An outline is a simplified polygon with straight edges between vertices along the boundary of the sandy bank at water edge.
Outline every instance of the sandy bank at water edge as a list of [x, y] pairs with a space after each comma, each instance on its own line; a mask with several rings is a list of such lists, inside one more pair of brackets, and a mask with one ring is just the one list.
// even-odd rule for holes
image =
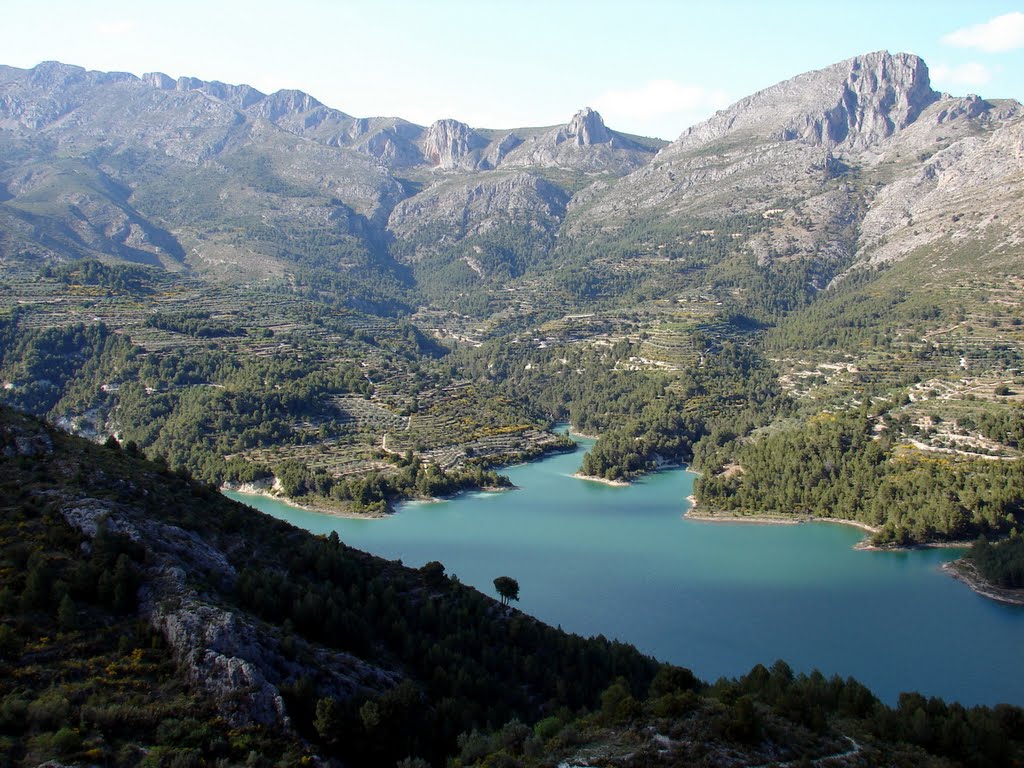
[[327, 500], [300, 503], [276, 492], [267, 484], [241, 483], [226, 483], [221, 486], [221, 491], [230, 491], [239, 494], [266, 498], [296, 509], [344, 518], [368, 520], [385, 518], [394, 511], [389, 505], [387, 513], [361, 513], [352, 511], [341, 503], [333, 503]]
[[573, 477], [582, 480], [599, 483], [614, 487], [629, 487], [630, 483], [626, 481], [619, 481], [593, 476], [587, 475], [577, 472], [571, 476]]

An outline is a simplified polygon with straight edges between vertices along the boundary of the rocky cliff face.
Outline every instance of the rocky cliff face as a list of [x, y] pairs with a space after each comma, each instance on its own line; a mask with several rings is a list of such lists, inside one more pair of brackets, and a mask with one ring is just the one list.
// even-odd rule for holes
[[[649, 164], [613, 184], [578, 195], [571, 206], [566, 226], [572, 232], [616, 227], [629, 217], [654, 217], [662, 221], [712, 221], [740, 215], [762, 217], [763, 229], [742, 244], [760, 260], [804, 258], [833, 263], [899, 258], [923, 243], [965, 232], [963, 217], [945, 226], [914, 226], [913, 207], [931, 205], [930, 217], [948, 215], [950, 208], [965, 206], [957, 197], [984, 178], [998, 175], [1000, 187], [974, 188], [974, 201], [1001, 200], [1021, 186], [1008, 150], [982, 138], [1001, 126], [1007, 129], [1020, 119], [1017, 103], [991, 104], [977, 97], [944, 97], [931, 89], [926, 64], [915, 55], [875, 52], [795, 77], [750, 96], [686, 131]], [[1002, 221], [1020, 218], [1006, 209]]]
[[911, 124], [925, 108], [940, 97], [931, 89], [927, 68], [922, 59], [910, 54], [891, 54], [883, 51], [856, 57], [817, 71], [803, 74], [745, 98], [704, 122], [685, 131], [666, 152], [686, 151], [733, 134], [786, 141], [797, 140], [816, 146], [861, 149], [877, 143]]
[[982, 110], [975, 99], [957, 104], [940, 104], [943, 113], [934, 116], [944, 133], [952, 133], [950, 114], [968, 126], [985, 125], [988, 129], [963, 131], [968, 134], [957, 140], [943, 142], [916, 167], [879, 190], [862, 222], [858, 254], [863, 261], [882, 263], [897, 260], [919, 249], [928, 247], [952, 253], [958, 244], [986, 251], [1011, 249], [1024, 243], [1024, 222], [1020, 214], [1019, 200], [1024, 188], [1024, 122], [1014, 120], [1005, 122], [991, 119], [992, 105]]
[[611, 142], [612, 135], [605, 125], [599, 113], [587, 107], [579, 111], [565, 127], [558, 132], [558, 141], [570, 140], [579, 147]]
[[451, 169], [462, 166], [471, 169], [477, 165], [476, 153], [488, 144], [487, 140], [475, 133], [468, 125], [452, 119], [444, 119], [436, 122], [428, 128], [422, 142], [422, 153], [427, 162], [443, 169]]
[[[493, 266], [507, 276], [508, 258], [529, 259], [529, 254], [538, 243], [548, 247], [564, 216], [569, 195], [551, 181], [523, 172], [510, 172], [453, 180], [438, 185], [396, 206], [387, 226], [396, 239], [396, 251], [404, 260], [415, 263], [433, 257], [462, 260], [481, 278], [493, 277], [485, 259], [477, 258], [488, 245], [496, 244], [505, 255]], [[511, 269], [513, 275], [521, 271], [520, 267]]]
[[279, 687], [315, 673], [318, 689], [343, 700], [368, 691], [385, 691], [398, 683], [398, 673], [377, 668], [351, 655], [321, 648], [311, 649], [317, 662], [304, 665], [283, 651], [279, 632], [196, 588], [194, 574], [202, 574], [229, 593], [239, 575], [226, 554], [191, 531], [166, 523], [144, 519], [136, 509], [102, 500], [78, 498], [68, 502], [61, 511], [66, 521], [74, 528], [92, 540], [102, 526], [112, 533], [124, 535], [148, 551], [147, 569], [139, 597], [139, 613], [168, 643], [189, 681], [207, 692], [218, 702], [222, 715], [237, 726], [256, 724], [288, 728], [290, 723]]

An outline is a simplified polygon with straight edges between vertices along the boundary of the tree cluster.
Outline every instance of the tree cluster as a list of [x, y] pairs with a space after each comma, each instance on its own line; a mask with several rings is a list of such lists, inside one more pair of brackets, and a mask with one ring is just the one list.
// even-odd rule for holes
[[[823, 413], [804, 423], [723, 449], [716, 461], [712, 458], [694, 487], [698, 502], [712, 509], [742, 514], [807, 515], [854, 520], [880, 528], [873, 537], [874, 543], [903, 545], [938, 540], [961, 540], [981, 534], [1005, 533], [1017, 526], [1024, 499], [1024, 469], [1019, 462], [952, 459], [900, 450], [885, 434], [875, 433], [876, 419], [863, 412]], [[740, 472], [724, 472], [723, 459], [741, 466]]]

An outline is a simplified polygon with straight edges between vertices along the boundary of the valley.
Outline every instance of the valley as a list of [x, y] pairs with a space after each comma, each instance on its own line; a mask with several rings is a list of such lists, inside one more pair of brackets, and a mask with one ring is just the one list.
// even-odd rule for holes
[[[638, 760], [719, 759], [738, 748], [746, 765], [847, 753], [850, 738], [881, 761], [997, 764], [1018, 753], [1019, 696], [933, 689], [983, 706], [973, 710], [885, 687], [881, 703], [860, 683], [812, 671], [853, 669], [810, 653], [794, 666], [744, 656], [719, 669], [653, 643], [642, 650], [723, 679], [709, 683], [604, 638], [585, 641], [490, 603], [418, 549], [416, 570], [349, 550], [336, 531], [389, 530], [416, 503], [511, 486], [521, 463], [541, 459], [595, 480], [583, 494], [639, 493], [681, 464], [699, 473], [692, 488], [700, 513], [735, 521], [832, 519], [861, 525], [889, 562], [948, 560], [948, 551], [898, 552], [921, 545], [971, 543], [959, 568], [1014, 596], [1024, 589], [1024, 216], [1024, 108], [1016, 101], [935, 92], [923, 59], [878, 50], [800, 75], [746, 97], [668, 142], [617, 132], [587, 107], [561, 125], [493, 130], [446, 119], [424, 127], [399, 118], [355, 118], [294, 89], [272, 93], [198, 78], [97, 72], [57, 62], [0, 70], [0, 402], [63, 429], [63, 435], [6, 411], [4, 481], [12, 494], [3, 561], [8, 664], [35, 652], [69, 664], [59, 647], [29, 640], [34, 621], [68, 632], [78, 628], [63, 598], [89, 603], [84, 619], [99, 632], [90, 680], [120, 652], [139, 652], [124, 673], [154, 676], [220, 735], [202, 760], [244, 758], [246, 739], [288, 765], [315, 751], [345, 762], [460, 759], [467, 766], [501, 754], [531, 764], [632, 738]], [[174, 596], [257, 637], [263, 724], [291, 735], [283, 746], [221, 728], [236, 715], [250, 727], [238, 694], [178, 685], [171, 670], [198, 647], [167, 649], [169, 605], [136, 604], [90, 584], [124, 557], [119, 579], [167, 588], [152, 559], [170, 557], [144, 528], [158, 505], [128, 487], [172, 500], [166, 522], [218, 543], [199, 558], [205, 592]], [[5, 687], [0, 729], [22, 756], [60, 755], [59, 747], [21, 739], [19, 728], [57, 740], [59, 718], [31, 710], [26, 689], [48, 679], [45, 671], [20, 687]], [[220, 489], [257, 488], [285, 503], [343, 515], [312, 537], [219, 499]], [[138, 534], [150, 556], [62, 516], [67, 495], [124, 504], [108, 512]], [[107, 726], [121, 716], [92, 709], [68, 754], [136, 749]], [[1019, 619], [1019, 609], [987, 604], [949, 578], [920, 600]], [[140, 743], [182, 742], [154, 713], [137, 721]], [[940, 650], [935, 623], [912, 643], [935, 652], [940, 667], [981, 641]], [[893, 591], [851, 565], [828, 588]], [[791, 547], [808, 553], [851, 531], [818, 525]], [[100, 535], [94, 573], [74, 570], [72, 547]], [[506, 631], [524, 688], [501, 695]], [[689, 487], [637, 505], [636, 526], [661, 503], [682, 512]], [[589, 554], [615, 560], [622, 533], [590, 542]], [[79, 458], [32, 464], [47, 439]], [[584, 456], [555, 425], [596, 438]], [[334, 654], [351, 654], [344, 680], [328, 672]], [[253, 534], [260, 566], [245, 566], [245, 536]], [[717, 633], [700, 654], [706, 659], [730, 641]], [[34, 532], [28, 549], [15, 542], [17, 525]], [[747, 542], [776, 535], [753, 527], [738, 536]], [[702, 740], [714, 745], [712, 758], [688, 749]], [[570, 671], [556, 681], [543, 672], [554, 663]], [[231, 638], [224, 659], [244, 658]], [[461, 545], [486, 552], [483, 537]], [[486, 590], [489, 570], [470, 584]]]
[[[112, 434], [202, 479], [219, 483], [262, 481], [295, 500], [378, 514], [392, 502], [499, 482], [489, 467], [569, 447], [549, 432], [557, 419], [600, 438], [582, 473], [620, 483], [667, 462], [688, 463], [706, 475], [695, 491], [703, 508], [742, 516], [806, 514], [854, 518], [878, 529], [876, 544], [900, 544], [1005, 535], [1018, 527], [1017, 462], [1022, 400], [1019, 211], [1011, 202], [1022, 176], [1014, 146], [1022, 126], [1018, 103], [938, 94], [929, 87], [927, 66], [915, 56], [877, 52], [802, 75], [744, 99], [667, 145], [617, 133], [587, 108], [563, 126], [494, 132], [447, 120], [425, 128], [400, 121], [354, 119], [298, 92], [271, 93], [184, 78], [111, 76], [51, 62], [28, 72], [6, 68], [8, 157], [3, 299], [10, 346], [0, 366], [8, 402], [93, 436]], [[842, 452], [780, 493], [767, 481], [787, 468], [770, 464], [755, 472], [774, 440], [815, 444], [809, 426], [854, 420], [876, 450], [870, 466], [836, 472]], [[67, 359], [61, 382], [33, 381], [30, 356], [79, 325], [102, 328], [123, 347]], [[878, 499], [857, 490], [870, 475], [893, 478]], [[110, 121], [113, 108], [164, 116], [134, 123]], [[184, 145], [173, 126], [190, 124], [204, 114], [200, 137]], [[849, 503], [795, 493], [825, 484]], [[937, 477], [928, 489], [909, 479], [924, 468]]]

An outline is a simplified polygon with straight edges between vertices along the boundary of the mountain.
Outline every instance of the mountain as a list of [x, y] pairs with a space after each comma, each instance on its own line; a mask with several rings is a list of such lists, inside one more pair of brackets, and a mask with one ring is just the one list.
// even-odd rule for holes
[[1024, 327], [1020, 192], [1024, 177], [1024, 117], [1018, 102], [936, 94], [918, 57], [877, 51], [801, 75], [743, 99], [667, 143], [617, 133], [587, 108], [559, 126], [489, 129], [447, 119], [425, 127], [397, 118], [354, 118], [296, 90], [265, 94], [247, 86], [152, 74], [99, 73], [49, 61], [28, 71], [0, 66], [0, 397], [92, 439], [90, 443], [6, 410], [0, 411], [0, 606], [0, 742], [11, 764], [248, 762], [376, 764], [759, 764], [796, 762], [999, 765], [1019, 762], [1020, 711], [1006, 706], [968, 710], [911, 694], [889, 709], [855, 681], [796, 674], [782, 661], [709, 686], [619, 644], [564, 635], [461, 585], [437, 562], [412, 570], [273, 521], [220, 497], [220, 483], [249, 483], [317, 507], [385, 515], [394, 500], [429, 497], [500, 482], [487, 468], [565, 446], [550, 430], [556, 419], [599, 437], [582, 469], [618, 482], [678, 461], [698, 468], [697, 501], [708, 516], [838, 516], [869, 527], [876, 546], [1005, 536], [1011, 544], [975, 547], [996, 573], [1015, 573], [1022, 504]]
[[[857, 262], [899, 259], [915, 246], [910, 210], [897, 220], [893, 200], [910, 209], [924, 193], [940, 186], [949, 191], [940, 204], [933, 193], [930, 200], [949, 214], [956, 203], [951, 192], [984, 182], [972, 175], [991, 176], [994, 168], [999, 181], [990, 185], [998, 200], [1020, 188], [1019, 160], [1013, 147], [1020, 130], [1021, 106], [1016, 102], [989, 103], [976, 96], [957, 98], [931, 90], [926, 64], [915, 55], [875, 52], [796, 77], [748, 97], [687, 130], [643, 168], [584, 200], [568, 219], [566, 227], [580, 231], [617, 228], [624, 219], [651, 218], [677, 220], [681, 229], [700, 221], [704, 230], [738, 216], [764, 217], [763, 230], [744, 240], [741, 247], [760, 261], [805, 259], [830, 263], [829, 271]], [[955, 161], [962, 183], [943, 183], [941, 178]], [[967, 193], [961, 197], [988, 204], [988, 197]], [[886, 255], [874, 254], [884, 236]], [[941, 230], [925, 236], [927, 240], [941, 237]], [[1011, 220], [1018, 218], [1001, 206]]]
[[[329, 108], [301, 91], [281, 91], [268, 96], [250, 87], [151, 73], [139, 78], [123, 73], [99, 73], [49, 61], [30, 70], [0, 69], [0, 121], [4, 160], [0, 173], [5, 257], [34, 261], [91, 256], [152, 264], [210, 277], [324, 281], [325, 272], [342, 273], [377, 290], [381, 272], [391, 277], [387, 290], [398, 301], [405, 276], [390, 254], [386, 241], [417, 239], [406, 222], [414, 218], [428, 228], [445, 226], [456, 215], [469, 220], [465, 231], [477, 233], [500, 225], [500, 211], [512, 209], [534, 217], [542, 241], [561, 218], [567, 196], [581, 174], [623, 174], [647, 162], [660, 143], [636, 139], [608, 130], [597, 113], [585, 109], [564, 127], [480, 132], [452, 119], [424, 128], [396, 118], [359, 119]], [[450, 183], [452, 176], [468, 179], [454, 196], [433, 187]], [[494, 201], [481, 211], [469, 202], [480, 194]], [[396, 214], [394, 228], [389, 221], [397, 206], [415, 199]], [[408, 261], [422, 258], [414, 241]], [[536, 194], [518, 194], [529, 188], [544, 190]]]
[[[593, 109], [581, 109], [565, 126], [487, 130], [446, 118], [424, 128], [397, 118], [354, 118], [296, 90], [266, 95], [250, 87], [152, 74], [96, 73], [49, 61], [30, 70], [0, 70], [0, 123], [3, 127], [3, 255], [35, 261], [71, 255], [134, 261], [221, 279], [246, 278], [322, 287], [334, 281], [341, 301], [375, 312], [416, 303], [409, 293], [419, 288], [436, 301], [489, 291], [576, 259], [583, 243], [599, 265], [610, 241], [646, 248], [643, 242], [622, 241], [623, 232], [657, 229], [667, 246], [691, 238], [695, 231], [728, 230], [739, 234], [731, 249], [757, 261], [807, 264], [817, 290], [853, 266], [896, 261], [921, 246], [946, 240], [940, 219], [959, 216], [949, 235], [985, 236], [995, 220], [1001, 236], [1013, 236], [1019, 225], [1016, 207], [1020, 104], [938, 94], [931, 87], [926, 64], [915, 55], [874, 52], [796, 77], [740, 100], [667, 144], [614, 132]], [[992, 197], [999, 210], [986, 213], [971, 202]]]

